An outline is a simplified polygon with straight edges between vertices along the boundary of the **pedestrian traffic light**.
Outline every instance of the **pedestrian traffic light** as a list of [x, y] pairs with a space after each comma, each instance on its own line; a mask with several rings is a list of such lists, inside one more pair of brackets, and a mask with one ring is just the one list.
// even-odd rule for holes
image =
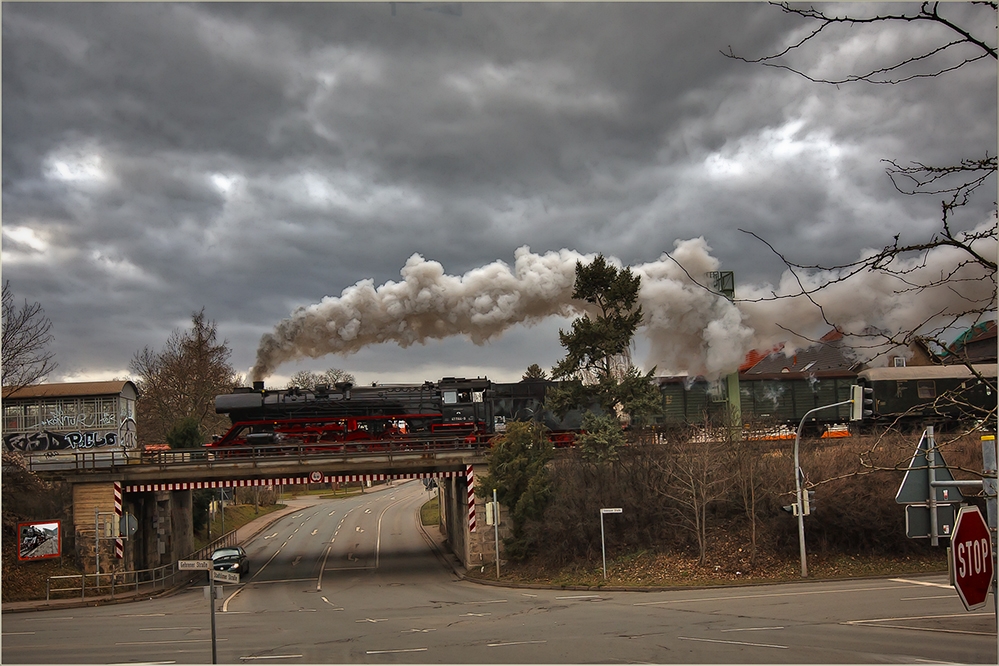
[[850, 421], [860, 421], [873, 415], [874, 400], [873, 399], [873, 389], [858, 384], [851, 386], [851, 400]]

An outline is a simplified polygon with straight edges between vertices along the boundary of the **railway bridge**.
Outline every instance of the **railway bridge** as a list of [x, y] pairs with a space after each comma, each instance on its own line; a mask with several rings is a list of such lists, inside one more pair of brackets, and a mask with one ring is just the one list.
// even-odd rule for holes
[[[72, 486], [73, 508], [72, 525], [62, 528], [73, 530], [81, 564], [89, 574], [99, 565], [102, 572], [154, 568], [186, 557], [195, 550], [193, 541], [192, 494], [196, 489], [303, 486], [307, 484], [374, 482], [414, 479], [436, 479], [441, 507], [441, 526], [454, 553], [465, 563], [493, 560], [491, 535], [476, 529], [474, 515], [484, 515], [484, 506], [469, 488], [475, 484], [475, 467], [484, 468], [489, 447], [456, 439], [365, 451], [318, 451], [299, 445], [237, 447], [222, 452], [200, 449], [139, 453], [133, 450], [37, 453], [28, 457], [28, 467], [42, 478], [67, 482]], [[136, 532], [130, 536], [117, 531], [123, 513], [135, 517]]]

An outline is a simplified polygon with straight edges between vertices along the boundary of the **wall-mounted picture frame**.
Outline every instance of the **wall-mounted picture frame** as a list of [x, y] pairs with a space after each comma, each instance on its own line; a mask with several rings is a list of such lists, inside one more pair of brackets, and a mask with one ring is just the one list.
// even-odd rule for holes
[[36, 521], [30, 522], [18, 523], [17, 530], [19, 543], [18, 548], [18, 559], [24, 561], [47, 559], [61, 557], [61, 521]]

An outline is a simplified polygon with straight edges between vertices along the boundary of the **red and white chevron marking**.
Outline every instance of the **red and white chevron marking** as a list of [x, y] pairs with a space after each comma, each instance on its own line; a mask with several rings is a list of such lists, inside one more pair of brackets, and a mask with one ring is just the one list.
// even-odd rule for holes
[[476, 532], [476, 515], [475, 510], [474, 481], [473, 466], [469, 463], [466, 467], [466, 472], [465, 474], [467, 490], [468, 513], [469, 531]]
[[322, 476], [322, 481], [317, 481], [311, 475], [298, 477], [283, 477], [267, 479], [244, 479], [213, 481], [179, 482], [132, 485], [124, 487], [126, 492], [147, 492], [189, 490], [240, 487], [295, 485], [314, 483], [341, 483], [375, 481], [420, 479], [427, 478], [447, 478], [461, 476], [462, 472], [451, 471], [447, 472], [384, 474]]
[[[114, 481], [114, 501], [115, 515], [119, 525], [122, 517], [122, 482]], [[121, 560], [124, 556], [124, 545], [122, 537], [118, 537], [115, 541], [115, 557]]]

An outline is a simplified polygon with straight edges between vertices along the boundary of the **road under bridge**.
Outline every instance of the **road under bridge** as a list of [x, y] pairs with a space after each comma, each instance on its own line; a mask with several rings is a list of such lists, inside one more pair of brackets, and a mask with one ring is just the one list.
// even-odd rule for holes
[[[175, 450], [141, 454], [135, 451], [58, 452], [30, 455], [27, 466], [45, 480], [63, 481], [72, 485], [73, 508], [72, 525], [79, 562], [87, 573], [94, 572], [99, 564], [101, 572], [155, 568], [182, 559], [194, 552], [193, 492], [202, 489], [254, 487], [305, 487], [309, 484], [379, 483], [407, 479], [434, 479], [437, 483], [441, 509], [441, 527], [453, 552], [465, 565], [495, 562], [493, 534], [477, 528], [475, 516], [485, 514], [483, 502], [474, 492], [477, 468], [484, 470], [488, 447], [480, 443], [441, 439], [402, 446], [369, 447], [366, 451], [319, 451], [298, 445], [238, 447], [221, 452], [207, 449]], [[123, 514], [135, 516], [136, 532], [130, 536], [117, 532]]]

